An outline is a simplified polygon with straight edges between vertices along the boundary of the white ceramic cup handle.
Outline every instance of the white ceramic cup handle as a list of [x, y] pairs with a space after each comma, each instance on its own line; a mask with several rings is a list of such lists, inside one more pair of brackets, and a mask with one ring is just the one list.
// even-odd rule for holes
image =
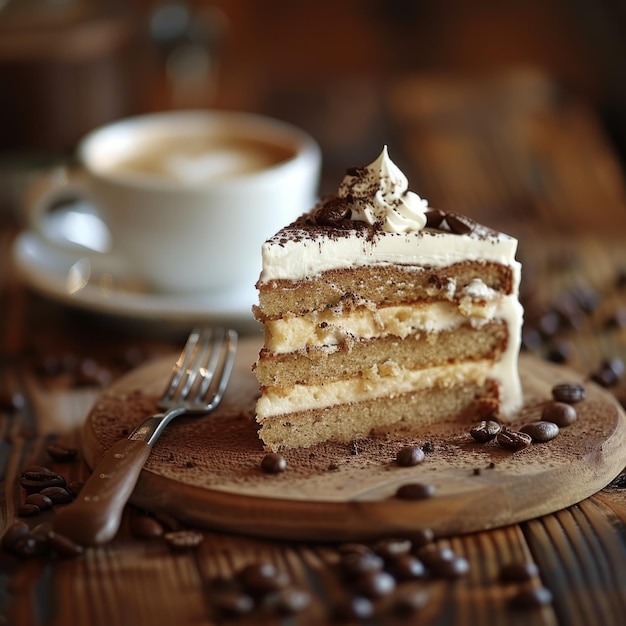
[[[51, 246], [75, 258], [87, 258], [90, 262], [92, 270], [97, 273], [106, 273], [120, 276], [128, 274], [128, 269], [124, 260], [110, 252], [111, 243], [109, 231], [98, 216], [90, 189], [81, 170], [69, 171], [64, 168], [58, 168], [35, 182], [26, 194], [23, 209], [24, 218], [30, 228]], [[72, 229], [73, 234], [87, 233], [82, 237], [65, 238], [61, 232], [51, 233], [50, 223], [45, 220], [55, 211], [55, 204], [83, 200], [87, 208], [83, 211], [78, 207], [73, 211], [83, 218], [81, 222], [82, 229]]]
[[29, 227], [36, 232], [44, 239], [57, 246], [61, 244], [57, 239], [51, 238], [50, 233], [45, 226], [45, 218], [53, 210], [55, 205], [65, 200], [69, 201], [78, 199], [91, 200], [91, 195], [83, 176], [77, 171], [71, 171], [65, 168], [58, 168], [40, 179], [32, 186], [27, 195], [24, 205], [24, 213]]

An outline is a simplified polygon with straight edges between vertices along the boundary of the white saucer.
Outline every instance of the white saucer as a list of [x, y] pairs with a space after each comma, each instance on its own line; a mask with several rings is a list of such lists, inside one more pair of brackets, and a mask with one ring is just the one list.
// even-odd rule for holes
[[78, 289], [68, 289], [68, 275], [80, 259], [54, 247], [33, 232], [25, 231], [18, 236], [13, 247], [13, 260], [20, 275], [26, 284], [41, 294], [65, 305], [95, 313], [127, 319], [163, 323], [170, 327], [212, 323], [226, 324], [241, 331], [257, 331], [259, 326], [252, 316], [251, 307], [258, 300], [253, 282], [235, 291], [210, 294], [167, 294], [155, 293], [121, 281], [119, 285], [109, 282], [103, 288], [97, 276], [90, 279]]

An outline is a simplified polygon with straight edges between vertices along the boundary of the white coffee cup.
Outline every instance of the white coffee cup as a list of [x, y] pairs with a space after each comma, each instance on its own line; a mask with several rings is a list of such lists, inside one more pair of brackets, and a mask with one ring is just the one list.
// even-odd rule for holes
[[[114, 281], [118, 273], [144, 284], [146, 289], [168, 293], [213, 292], [256, 281], [260, 271], [260, 248], [264, 240], [315, 204], [321, 161], [319, 146], [308, 134], [286, 123], [254, 114], [219, 111], [175, 111], [124, 119], [91, 132], [79, 143], [78, 154], [82, 167], [70, 177], [51, 176], [43, 189], [39, 185], [25, 204], [29, 226], [51, 245], [88, 260], [94, 272], [111, 274]], [[52, 218], [55, 205], [67, 198], [84, 200], [82, 236], [62, 232]], [[106, 225], [105, 245], [92, 243], [99, 222]]]

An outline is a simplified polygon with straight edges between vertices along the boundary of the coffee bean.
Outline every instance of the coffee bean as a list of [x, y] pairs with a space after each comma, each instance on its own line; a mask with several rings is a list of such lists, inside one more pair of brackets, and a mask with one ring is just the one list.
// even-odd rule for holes
[[254, 608], [254, 601], [252, 597], [245, 593], [235, 589], [222, 589], [212, 593], [210, 598], [211, 606], [218, 612], [221, 617], [238, 617], [250, 613]]
[[273, 599], [273, 602], [276, 613], [283, 616], [288, 616], [300, 613], [308, 608], [311, 602], [311, 596], [308, 591], [294, 587], [286, 587], [277, 591]]
[[53, 531], [50, 532], [48, 537], [51, 549], [58, 555], [64, 558], [72, 558], [80, 556], [84, 552], [84, 548], [69, 538]]
[[532, 442], [531, 436], [525, 433], [506, 429], [502, 429], [498, 434], [496, 438], [497, 443], [502, 447], [510, 451], [519, 451], [529, 446]]
[[372, 552], [370, 548], [364, 544], [356, 543], [345, 543], [338, 546], [338, 550], [341, 555], [354, 554], [368, 554]]
[[362, 596], [351, 596], [339, 604], [336, 608], [335, 613], [335, 617], [337, 621], [358, 620], [365, 620], [370, 618], [374, 613], [374, 605], [370, 599]]
[[31, 557], [42, 556], [49, 553], [50, 547], [47, 540], [43, 540], [31, 534], [29, 534], [15, 541], [15, 542], [12, 546], [11, 551], [18, 556], [27, 558]]
[[511, 598], [510, 603], [512, 608], [524, 610], [538, 608], [551, 604], [552, 600], [552, 594], [546, 587], [534, 587], [530, 588], [524, 588], [520, 590]]
[[381, 571], [384, 567], [384, 559], [376, 553], [369, 551], [370, 552], [360, 554], [356, 553], [346, 554], [341, 558], [340, 565], [343, 571], [347, 576], [351, 576], [364, 573]]
[[36, 466], [32, 466], [21, 473], [20, 484], [25, 490], [27, 494], [35, 493], [39, 492], [48, 487], [66, 487], [66, 480], [62, 476], [45, 468]]
[[204, 538], [203, 533], [190, 529], [184, 529], [165, 533], [163, 536], [166, 541], [173, 549], [182, 551], [185, 550], [195, 548], [201, 544]]
[[553, 422], [541, 420], [542, 421], [537, 421], [527, 424], [520, 428], [520, 432], [530, 435], [534, 443], [545, 443], [555, 438], [559, 433], [559, 427]]
[[37, 506], [41, 511], [46, 510], [52, 507], [53, 503], [51, 499], [47, 496], [40, 493], [35, 493], [28, 495], [25, 499], [25, 505], [33, 505]]
[[12, 551], [17, 542], [30, 534], [29, 526], [25, 523], [20, 521], [15, 521], [12, 525], [7, 528], [2, 537], [2, 547], [8, 551]]
[[406, 589], [400, 589], [394, 600], [392, 607], [392, 611], [397, 617], [404, 618], [409, 617], [421, 610], [427, 605], [429, 598], [429, 594], [427, 590], [423, 589], [408, 588]]
[[435, 494], [436, 490], [435, 486], [431, 484], [415, 483], [409, 483], [399, 487], [396, 491], [395, 497], [406, 500], [419, 500], [431, 497]]
[[31, 534], [41, 540], [48, 541], [51, 533], [53, 532], [52, 524], [49, 522], [41, 522], [31, 529]]
[[576, 403], [585, 399], [586, 395], [586, 389], [581, 383], [563, 383], [553, 386], [552, 393], [553, 398], [558, 402], [562, 402], [570, 404]]
[[30, 517], [40, 514], [41, 510], [37, 505], [31, 504], [24, 504], [17, 508], [17, 515], [20, 517]]
[[423, 562], [411, 554], [405, 554], [394, 559], [389, 566], [390, 573], [399, 581], [405, 581], [422, 578], [425, 574], [425, 568]]
[[263, 458], [261, 462], [261, 468], [264, 472], [272, 474], [276, 474], [285, 471], [287, 465], [286, 460], [281, 454], [275, 453], [267, 453]]
[[572, 348], [570, 344], [564, 341], [553, 341], [548, 347], [546, 353], [546, 357], [550, 362], [562, 364], [566, 362], [572, 358]]
[[351, 209], [350, 203], [346, 198], [334, 197], [325, 202], [319, 207], [315, 213], [315, 220], [317, 224], [329, 226], [337, 226], [350, 217]]
[[530, 580], [539, 574], [539, 570], [536, 564], [531, 561], [523, 561], [519, 562], [512, 562], [505, 565], [500, 569], [500, 579], [504, 582], [522, 582]]
[[616, 357], [602, 362], [597, 370], [591, 374], [591, 379], [598, 384], [606, 388], [615, 386], [620, 380], [624, 373], [624, 363], [621, 358]]
[[66, 446], [57, 442], [53, 442], [47, 446], [46, 450], [48, 455], [55, 461], [60, 462], [69, 462], [76, 459], [78, 452], [76, 448]]
[[424, 528], [411, 532], [410, 537], [413, 544], [414, 551], [420, 549], [434, 541], [434, 533], [432, 529], [428, 528]]
[[278, 590], [287, 586], [290, 581], [288, 575], [283, 571], [278, 569], [270, 562], [253, 563], [245, 567], [239, 572], [237, 578], [245, 590], [253, 596], [257, 595], [261, 595]]
[[406, 467], [418, 465], [424, 461], [425, 456], [423, 450], [417, 446], [407, 446], [402, 448], [397, 452], [396, 459], [396, 463], [400, 466]]
[[542, 421], [543, 420], [555, 423], [559, 427], [565, 427], [571, 425], [577, 418], [576, 409], [570, 404], [562, 402], [550, 402], [543, 407], [541, 414]]
[[71, 502], [73, 498], [69, 491], [62, 487], [53, 486], [55, 487], [47, 487], [41, 490], [40, 493], [46, 496], [51, 500], [53, 504], [59, 504], [64, 503]]
[[431, 567], [434, 563], [438, 563], [444, 560], [452, 560], [457, 557], [452, 549], [448, 547], [440, 547], [435, 544], [430, 544], [418, 551], [417, 556], [427, 567]]
[[494, 439], [501, 430], [501, 425], [492, 420], [484, 420], [471, 427], [469, 432], [473, 439], [480, 443], [486, 443]]
[[374, 572], [368, 572], [359, 576], [355, 583], [355, 587], [359, 593], [371, 599], [375, 599], [380, 598], [389, 594], [396, 588], [396, 582], [392, 575], [385, 570]]
[[373, 547], [375, 553], [382, 557], [387, 562], [391, 561], [399, 557], [410, 553], [412, 546], [411, 540], [400, 538], [392, 538], [378, 541]]
[[145, 539], [152, 539], [160, 537], [164, 535], [164, 529], [161, 523], [153, 517], [145, 514], [138, 513], [131, 516], [130, 521], [130, 528], [133, 535], [138, 538]]
[[467, 559], [459, 556], [455, 556], [452, 558], [446, 558], [434, 559], [429, 565], [429, 567], [434, 574], [439, 577], [451, 579], [462, 577], [468, 574], [470, 568]]
[[73, 481], [68, 485], [68, 489], [72, 495], [74, 497], [78, 496], [81, 490], [84, 485], [84, 482], [80, 481]]

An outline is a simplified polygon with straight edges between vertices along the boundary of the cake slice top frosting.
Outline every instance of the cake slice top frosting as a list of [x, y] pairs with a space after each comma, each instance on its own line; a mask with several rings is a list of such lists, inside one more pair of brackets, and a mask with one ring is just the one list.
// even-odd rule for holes
[[412, 266], [444, 267], [461, 261], [484, 261], [511, 265], [519, 274], [519, 265], [515, 259], [517, 239], [485, 227], [462, 215], [430, 208], [427, 201], [408, 189], [408, 179], [391, 160], [385, 146], [377, 159], [368, 166], [349, 169], [336, 194], [323, 199], [310, 213], [305, 214], [270, 238], [262, 247], [263, 269], [259, 284], [275, 280], [302, 280], [328, 270], [348, 269], [371, 264], [394, 264]]

